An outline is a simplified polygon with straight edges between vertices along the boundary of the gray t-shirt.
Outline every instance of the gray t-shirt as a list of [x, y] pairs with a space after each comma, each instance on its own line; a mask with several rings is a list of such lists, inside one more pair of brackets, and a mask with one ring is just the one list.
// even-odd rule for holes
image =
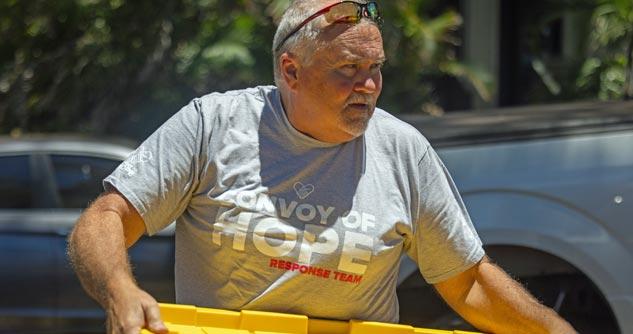
[[440, 282], [467, 269], [482, 258], [484, 251], [460, 197], [447, 171], [427, 141], [416, 129], [377, 108], [364, 135], [344, 144], [324, 143], [302, 134], [292, 127], [281, 105], [279, 92], [275, 87], [267, 86], [231, 92], [210, 94], [192, 101], [164, 124], [103, 182], [107, 189], [116, 188], [132, 203], [144, 219], [148, 234], [154, 234], [176, 220], [176, 298], [178, 303], [237, 310], [249, 309], [302, 314], [317, 318], [350, 319], [398, 322], [398, 304], [395, 292], [400, 258], [405, 252], [417, 262], [424, 277], [430, 283]]

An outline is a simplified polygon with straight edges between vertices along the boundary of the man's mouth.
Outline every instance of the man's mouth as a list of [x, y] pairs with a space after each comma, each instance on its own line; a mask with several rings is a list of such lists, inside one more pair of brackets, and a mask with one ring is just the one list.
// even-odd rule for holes
[[353, 109], [360, 110], [365, 110], [369, 109], [369, 105], [364, 103], [350, 103], [352, 104], [348, 104], [348, 107]]

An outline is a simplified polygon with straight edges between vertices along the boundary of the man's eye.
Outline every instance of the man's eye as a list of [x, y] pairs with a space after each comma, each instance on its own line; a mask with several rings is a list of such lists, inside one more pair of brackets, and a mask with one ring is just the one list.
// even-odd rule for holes
[[347, 64], [340, 67], [340, 70], [343, 74], [351, 76], [355, 75], [355, 74], [357, 70], [357, 65], [355, 64]]
[[371, 65], [371, 69], [372, 71], [381, 70], [384, 64], [382, 63], [376, 63]]

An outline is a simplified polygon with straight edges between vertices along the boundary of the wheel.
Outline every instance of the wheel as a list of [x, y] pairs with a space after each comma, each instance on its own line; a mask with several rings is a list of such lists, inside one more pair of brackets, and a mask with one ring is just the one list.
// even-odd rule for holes
[[[582, 273], [576, 271], [563, 274], [524, 276], [517, 279], [539, 300], [545, 305], [554, 309], [564, 318], [570, 322], [580, 333], [589, 334], [620, 333], [616, 319], [606, 301], [596, 286]], [[400, 305], [400, 322], [418, 327], [451, 330], [467, 330], [476, 331], [476, 329], [448, 307], [431, 286], [425, 283], [420, 274], [416, 272], [404, 281], [398, 288], [397, 292]]]

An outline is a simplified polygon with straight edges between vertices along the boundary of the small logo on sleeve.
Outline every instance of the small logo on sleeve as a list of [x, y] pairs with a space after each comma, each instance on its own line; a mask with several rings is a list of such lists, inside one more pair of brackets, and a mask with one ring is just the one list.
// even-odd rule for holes
[[128, 177], [132, 177], [137, 174], [138, 167], [143, 164], [153, 161], [153, 156], [152, 152], [144, 149], [142, 149], [132, 153], [126, 160], [122, 163], [120, 168], [123, 170]]

